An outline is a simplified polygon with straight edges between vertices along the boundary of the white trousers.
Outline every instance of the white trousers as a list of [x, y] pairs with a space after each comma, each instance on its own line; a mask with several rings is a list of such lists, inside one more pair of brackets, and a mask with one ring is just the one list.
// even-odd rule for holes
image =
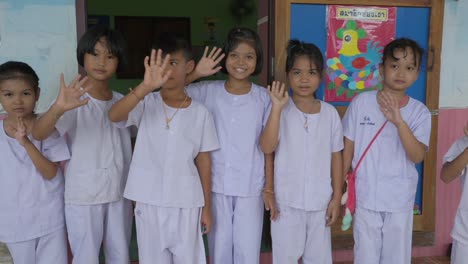
[[64, 227], [47, 235], [31, 240], [14, 243], [6, 243], [15, 264], [48, 264], [52, 263], [57, 264], [67, 264], [68, 262], [67, 243], [65, 227]]
[[356, 208], [354, 219], [354, 226], [353, 230], [354, 238], [354, 263], [359, 264], [411, 264], [412, 233], [413, 217], [413, 211], [401, 213], [378, 212], [361, 208]]
[[461, 243], [455, 240], [453, 240], [451, 256], [451, 264], [466, 264], [468, 261], [468, 245]]
[[264, 209], [262, 196], [248, 197], [226, 196], [222, 194], [212, 193], [212, 209], [214, 224], [211, 231], [208, 235], [208, 240], [210, 260], [210, 264], [252, 264], [259, 263]]
[[272, 251], [274, 264], [297, 264], [302, 257], [302, 264], [332, 264], [331, 236], [330, 228], [326, 226], [326, 210], [320, 211], [307, 211], [290, 207], [285, 205], [277, 204], [278, 208], [280, 212], [279, 217], [276, 221], [271, 221]]
[[139, 254], [139, 264], [206, 264], [206, 259], [205, 250], [202, 237], [200, 220], [201, 216], [201, 208], [180, 208], [160, 207], [137, 202], [135, 213]]
[[129, 264], [129, 247], [133, 217], [132, 203], [124, 197], [121, 201], [96, 205], [77, 205], [65, 204], [65, 214], [69, 241], [73, 257], [73, 264], [98, 264], [101, 244], [103, 245], [106, 262], [108, 264]]

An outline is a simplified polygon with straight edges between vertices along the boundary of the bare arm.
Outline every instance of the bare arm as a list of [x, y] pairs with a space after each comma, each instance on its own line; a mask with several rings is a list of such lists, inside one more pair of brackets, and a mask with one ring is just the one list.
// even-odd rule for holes
[[274, 152], [276, 148], [278, 143], [281, 112], [285, 105], [287, 104], [289, 96], [285, 89], [285, 85], [282, 83], [274, 81], [271, 87], [269, 85], [268, 88], [269, 92], [272, 103], [272, 108], [265, 127], [261, 135], [260, 140], [260, 145], [263, 152], [267, 154], [270, 154]]
[[407, 124], [401, 116], [400, 111], [400, 103], [396, 97], [388, 92], [383, 91], [378, 94], [378, 100], [380, 108], [385, 117], [397, 127], [399, 136], [406, 153], [408, 157], [411, 161], [415, 163], [419, 163], [423, 161], [426, 151], [426, 146], [418, 140], [410, 129]]
[[354, 154], [354, 141], [352, 141], [346, 137], [344, 137], [344, 148], [342, 157], [343, 161], [343, 165], [342, 168], [343, 170], [342, 175], [345, 176], [352, 168], [352, 162]]
[[61, 74], [60, 81], [60, 87], [59, 94], [55, 103], [51, 106], [47, 112], [38, 119], [35, 123], [32, 131], [32, 135], [35, 139], [39, 140], [43, 140], [50, 136], [54, 132], [56, 124], [58, 120], [65, 112], [70, 110], [84, 105], [88, 103], [88, 99], [80, 100], [81, 96], [89, 89], [85, 88], [82, 88], [83, 84], [87, 81], [87, 76], [80, 80], [80, 75], [78, 75], [67, 87], [65, 83], [63, 74]]
[[162, 50], [157, 51], [153, 49], [150, 57], [146, 56], [144, 60], [145, 72], [143, 81], [133, 90], [113, 105], [109, 111], [108, 115], [110, 120], [114, 122], [120, 122], [128, 119], [128, 115], [143, 98], [154, 90], [158, 88], [167, 81], [171, 73], [171, 69], [166, 71], [170, 57], [169, 53], [165, 57], [163, 61], [162, 56]]
[[417, 140], [413, 133], [408, 126], [404, 120], [400, 123], [396, 124], [397, 126], [400, 139], [407, 155], [410, 160], [415, 163], [419, 163], [423, 161], [426, 151], [426, 147], [424, 144]]
[[11, 128], [15, 133], [15, 137], [19, 143], [23, 146], [31, 159], [34, 165], [44, 178], [49, 180], [54, 178], [57, 174], [58, 164], [52, 162], [45, 157], [36, 147], [29, 139], [27, 136], [27, 131], [26, 127], [21, 118], [17, 118], [17, 128]]
[[265, 162], [265, 184], [263, 192], [263, 197], [265, 209], [270, 212], [270, 220], [276, 220], [278, 216], [278, 211], [276, 205], [274, 190], [274, 154], [264, 154]]
[[200, 178], [204, 195], [205, 204], [202, 210], [201, 225], [205, 228], [204, 233], [208, 233], [211, 229], [212, 224], [211, 203], [211, 158], [209, 152], [200, 152], [195, 159], [195, 162]]
[[466, 167], [468, 163], [468, 148], [464, 148], [466, 149], [456, 158], [453, 161], [444, 163], [443, 167], [442, 168], [440, 177], [445, 183], [449, 183], [450, 182], [456, 178], [461, 175], [462, 172]]
[[342, 194], [343, 184], [344, 181], [342, 173], [343, 169], [342, 170], [343, 164], [342, 155], [341, 151], [332, 153], [331, 168], [332, 183], [333, 195], [328, 207], [327, 212], [327, 226], [330, 226], [337, 220], [340, 213], [340, 206]]
[[214, 47], [208, 54], [209, 47], [207, 46], [204, 51], [204, 53], [200, 60], [197, 64], [195, 68], [191, 73], [187, 75], [185, 82], [186, 86], [187, 85], [196, 80], [205, 77], [210, 76], [218, 72], [222, 68], [221, 66], [217, 66], [221, 61], [224, 58], [225, 54], [223, 53], [221, 48]]

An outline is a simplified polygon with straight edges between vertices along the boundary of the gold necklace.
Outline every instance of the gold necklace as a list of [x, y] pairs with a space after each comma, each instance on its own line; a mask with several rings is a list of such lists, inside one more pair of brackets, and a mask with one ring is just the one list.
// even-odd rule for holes
[[171, 117], [168, 117], [166, 109], [164, 100], [162, 96], [161, 97], [163, 104], [162, 105], [165, 116], [165, 120], [166, 124], [165, 128], [168, 129], [170, 129], [170, 123], [173, 119], [180, 109], [184, 104], [187, 101], [188, 97], [188, 96], [185, 92], [185, 97], [183, 101], [172, 115]]

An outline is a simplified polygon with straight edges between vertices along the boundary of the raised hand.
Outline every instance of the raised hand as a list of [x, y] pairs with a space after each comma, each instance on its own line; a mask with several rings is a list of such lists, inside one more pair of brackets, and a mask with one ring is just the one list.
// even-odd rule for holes
[[396, 96], [388, 92], [384, 91], [380, 91], [377, 96], [377, 99], [380, 109], [385, 117], [386, 118], [396, 126], [403, 122], [403, 118], [401, 117], [400, 110], [400, 103]]
[[273, 81], [271, 86], [268, 86], [268, 90], [272, 103], [273, 107], [278, 107], [281, 109], [287, 104], [288, 100], [289, 97], [288, 92], [285, 88], [285, 84], [281, 82], [277, 81]]
[[167, 54], [163, 61], [162, 56], [162, 51], [160, 48], [157, 52], [153, 49], [150, 57], [146, 56], [144, 60], [145, 73], [143, 83], [146, 89], [150, 89], [148, 93], [162, 86], [168, 79], [171, 74], [172, 70], [168, 69], [167, 68], [170, 58], [170, 54]]
[[29, 142], [29, 139], [27, 137], [27, 128], [23, 121], [22, 117], [17, 117], [17, 124], [16, 128], [12, 126], [11, 127], [12, 131], [14, 132], [14, 136], [17, 141], [18, 141], [23, 147], [28, 140]]
[[209, 53], [208, 54], [209, 48], [210, 47], [206, 46], [203, 55], [196, 66], [195, 71], [197, 75], [199, 78], [204, 77], [210, 76], [216, 73], [222, 68], [221, 66], [217, 66], [225, 56], [224, 52], [223, 54], [221, 48], [213, 47]]
[[84, 93], [88, 91], [89, 88], [82, 88], [83, 84], [87, 81], [87, 77], [85, 77], [80, 80], [81, 75], [80, 77], [79, 73], [72, 82], [68, 86], [65, 84], [63, 72], [60, 77], [60, 89], [59, 94], [55, 103], [58, 106], [64, 111], [67, 111], [79, 107], [88, 103], [89, 98], [83, 99], [82, 101], [81, 97]]

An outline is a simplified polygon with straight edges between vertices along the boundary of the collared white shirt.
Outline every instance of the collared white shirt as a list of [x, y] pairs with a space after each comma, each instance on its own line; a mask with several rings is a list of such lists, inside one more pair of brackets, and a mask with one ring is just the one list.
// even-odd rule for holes
[[[464, 244], [468, 244], [468, 181], [466, 180], [468, 173], [468, 164], [460, 175], [461, 182], [462, 194], [460, 201], [453, 228], [451, 234], [454, 239], [463, 243]], [[456, 159], [468, 146], [468, 136], [463, 136], [453, 143], [453, 144], [447, 152], [444, 157], [444, 162], [450, 162]]]
[[90, 98], [89, 102], [83, 106], [66, 112], [56, 123], [56, 128], [62, 136], [67, 134], [67, 142], [70, 148], [72, 157], [65, 165], [65, 203], [83, 205], [99, 204], [117, 201], [122, 198], [132, 154], [129, 129], [122, 129], [115, 127], [108, 117], [109, 108], [123, 96], [113, 91], [113, 98], [108, 101], [98, 100], [86, 94], [81, 99]]
[[[386, 126], [370, 148], [357, 171], [356, 180], [356, 206], [371, 210], [385, 212], [404, 212], [413, 210], [418, 178], [418, 173], [413, 162], [408, 157], [398, 134], [397, 128], [389, 121]], [[351, 167], [355, 168], [356, 164], [371, 140], [380, 128], [386, 119], [380, 110], [377, 101], [377, 91], [369, 91], [359, 95], [351, 102], [343, 119], [344, 136], [354, 142], [354, 153]], [[401, 115], [417, 140], [428, 148], [431, 128], [431, 115], [426, 106], [417, 100], [410, 98], [406, 106], [400, 109]]]
[[[208, 110], [201, 104], [193, 100], [187, 108], [182, 108], [175, 114], [177, 110], [164, 104], [158, 91], [147, 95], [130, 113], [127, 121], [122, 124], [128, 127], [133, 125], [139, 127], [135, 148], [124, 197], [139, 202], [164, 207], [191, 208], [204, 206], [204, 197], [200, 178], [194, 160], [200, 152], [208, 152], [219, 148], [216, 131], [212, 117]], [[173, 117], [167, 130], [163, 106], [167, 109], [168, 115]]]
[[259, 138], [268, 117], [270, 109], [270, 99], [266, 89], [253, 83], [249, 93], [242, 95], [231, 94], [225, 90], [225, 81], [204, 81], [188, 85], [186, 90], [192, 98], [204, 104], [213, 116], [220, 144], [220, 149], [212, 153], [212, 188], [213, 192], [231, 196], [259, 196], [264, 186], [264, 155], [259, 145]]
[[335, 108], [331, 105], [321, 101], [320, 112], [315, 114], [307, 114], [300, 111], [290, 98], [288, 103], [282, 111], [281, 115], [278, 146], [275, 152], [275, 192], [278, 203], [292, 207], [309, 211], [326, 210], [332, 194], [331, 173], [331, 165], [332, 153], [341, 151], [343, 147], [343, 132], [340, 118]]
[[[64, 203], [63, 199], [64, 181], [61, 169], [57, 169], [57, 175], [51, 180], [46, 180], [36, 168], [24, 147], [19, 144], [15, 138], [11, 138], [5, 133], [3, 121], [0, 122], [0, 241], [11, 243], [33, 239], [53, 232], [64, 226]], [[71, 157], [65, 140], [56, 133], [42, 141], [38, 141], [28, 136], [31, 141], [46, 158], [53, 162], [58, 162], [67, 160]]]

